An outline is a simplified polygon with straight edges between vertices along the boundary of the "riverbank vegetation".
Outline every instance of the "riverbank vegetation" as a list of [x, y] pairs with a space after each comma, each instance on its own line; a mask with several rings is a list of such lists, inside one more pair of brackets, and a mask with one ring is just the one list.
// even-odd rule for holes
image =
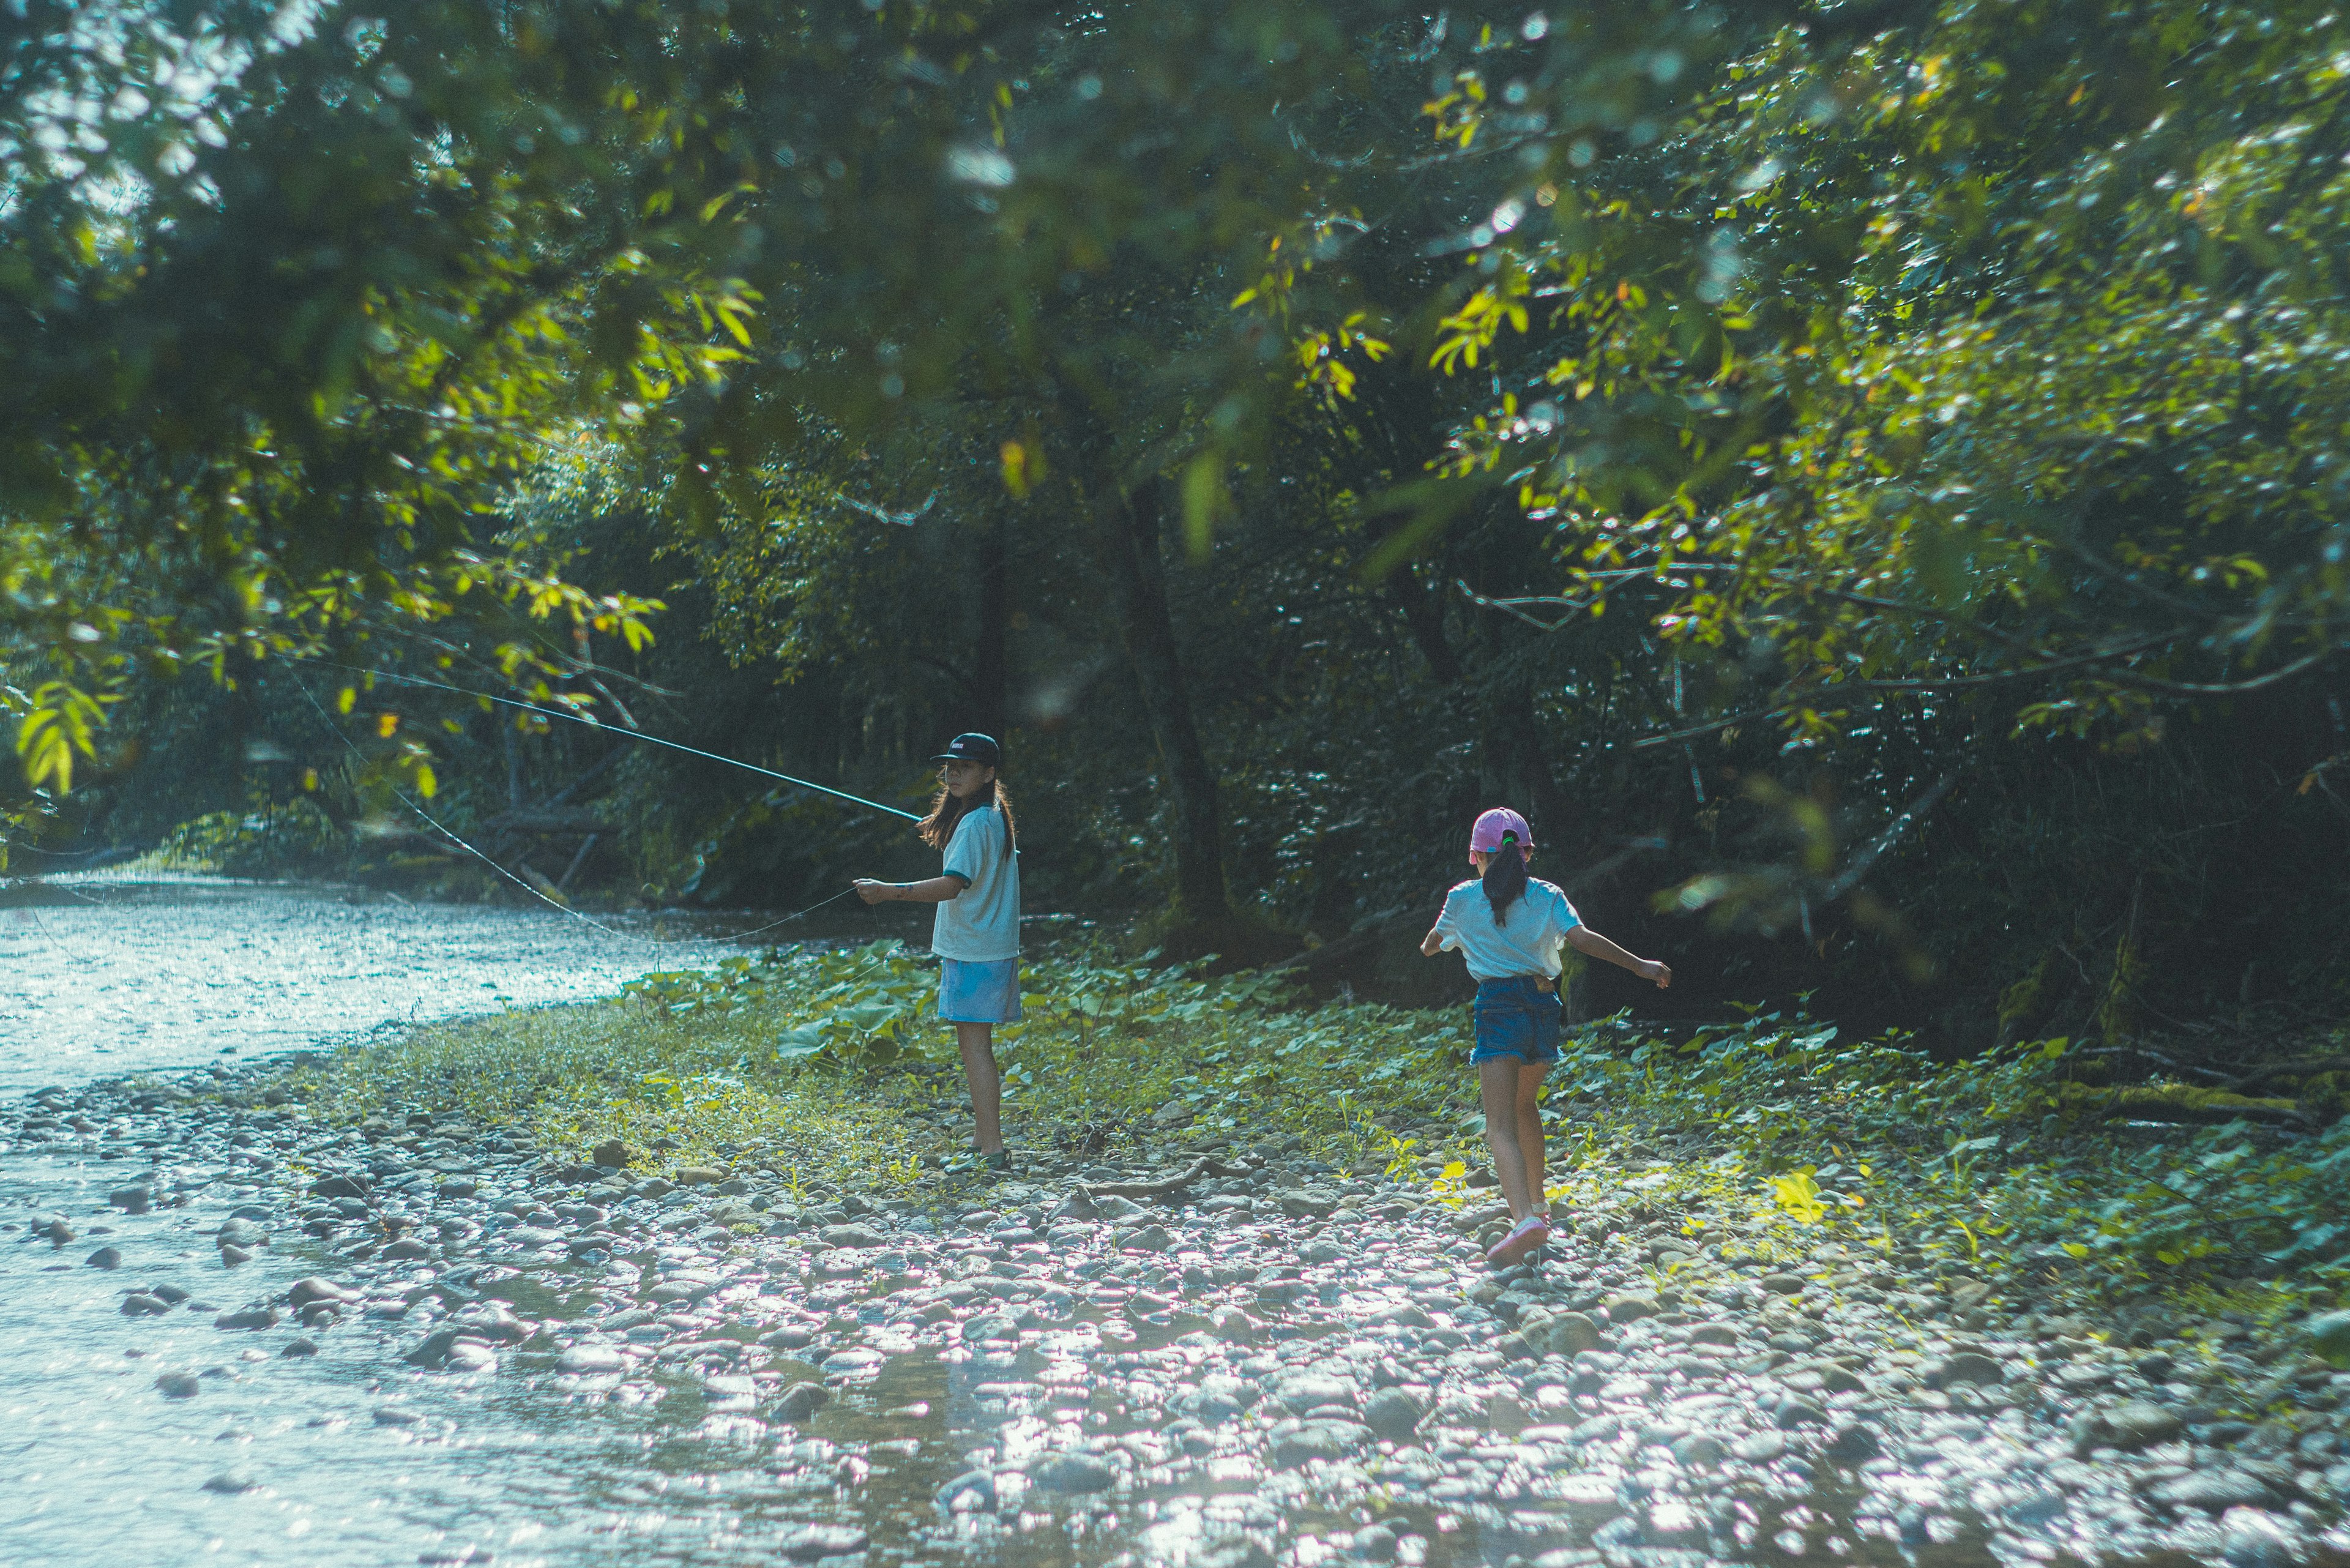
[[[1992, 1309], [2253, 1310], [2265, 1318], [2333, 1300], [2344, 1289], [2340, 1216], [2350, 1212], [2350, 1122], [2302, 1114], [2298, 1102], [2163, 1086], [2115, 1090], [2110, 1059], [2054, 1039], [1939, 1064], [1910, 1037], [1848, 1038], [1822, 1020], [1759, 1011], [1738, 1023], [1671, 1030], [1617, 1016], [1575, 1031], [1546, 1091], [1554, 1204], [1569, 1225], [1663, 1221], [1653, 1254], [1659, 1283], [1709, 1244], [1703, 1215], [1731, 1213], [1754, 1229], [1743, 1248], [1763, 1261], [1800, 1268], [1828, 1241], [1888, 1281], [1925, 1282]], [[964, 1152], [969, 1122], [949, 1039], [929, 1012], [935, 971], [900, 945], [886, 942], [734, 961], [716, 971], [651, 976], [615, 1002], [536, 1011], [426, 1031], [297, 1071], [291, 1084], [317, 1114], [347, 1123], [421, 1109], [515, 1130], [551, 1164], [579, 1165], [614, 1139], [629, 1147], [639, 1176], [758, 1169], [788, 1184], [938, 1204], [983, 1190]], [[1072, 940], [1025, 967], [1026, 1022], [1001, 1031], [1012, 1143], [1029, 1179], [1062, 1186], [1089, 1164], [1299, 1147], [1327, 1169], [1393, 1176], [1454, 1209], [1482, 1207], [1489, 1180], [1461, 1014], [1345, 1001], [1312, 1003], [1281, 977], [1211, 975], [1120, 960], [1104, 947]]]

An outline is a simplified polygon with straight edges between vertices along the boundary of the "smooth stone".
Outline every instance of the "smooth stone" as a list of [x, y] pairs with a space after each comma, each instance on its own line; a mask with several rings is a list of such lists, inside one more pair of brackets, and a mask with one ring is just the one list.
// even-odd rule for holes
[[1719, 1439], [1705, 1434], [1698, 1433], [1681, 1437], [1671, 1443], [1670, 1449], [1679, 1463], [1690, 1468], [1709, 1468], [1721, 1463], [1728, 1456], [1728, 1450]]
[[622, 1370], [627, 1365], [626, 1357], [614, 1346], [603, 1344], [581, 1344], [567, 1347], [558, 1356], [556, 1368], [558, 1373], [576, 1376], [613, 1373]]
[[122, 1261], [122, 1255], [119, 1250], [111, 1246], [103, 1246], [92, 1252], [85, 1261], [85, 1266], [110, 1272], [120, 1267]]
[[203, 1490], [225, 1495], [237, 1495], [255, 1490], [260, 1484], [255, 1479], [243, 1471], [230, 1471], [213, 1476], [203, 1483]]
[[1107, 1461], [1087, 1453], [1066, 1451], [1048, 1455], [1030, 1464], [1025, 1470], [1032, 1485], [1065, 1493], [1088, 1493], [1107, 1490], [1114, 1484], [1116, 1472]]
[[1662, 1310], [1655, 1295], [1644, 1293], [1627, 1293], [1608, 1296], [1602, 1304], [1609, 1322], [1621, 1324], [1655, 1316]]
[[229, 1242], [219, 1247], [220, 1257], [224, 1266], [233, 1268], [251, 1261], [255, 1254], [251, 1250]]
[[1928, 1364], [1922, 1378], [1929, 1388], [1943, 1388], [1959, 1382], [1983, 1386], [2005, 1381], [2006, 1368], [1998, 1358], [1977, 1352], [1957, 1352], [1938, 1362]]
[[1773, 1431], [1752, 1434], [1741, 1439], [1733, 1445], [1732, 1451], [1738, 1459], [1752, 1463], [1768, 1463], [1783, 1456], [1787, 1449], [1786, 1439], [1781, 1432]]
[[2217, 1514], [2237, 1507], [2266, 1507], [2276, 1501], [2269, 1487], [2260, 1479], [2240, 1469], [2217, 1468], [2199, 1470], [2157, 1484], [2147, 1494], [2156, 1501], [2177, 1510], [2196, 1509]]
[[1336, 1460], [1372, 1439], [1370, 1428], [1347, 1421], [1318, 1419], [1302, 1422], [1285, 1432], [1276, 1426], [1273, 1445], [1273, 1459], [1277, 1468], [1297, 1468], [1312, 1460]]
[[310, 1339], [297, 1337], [286, 1345], [280, 1353], [281, 1357], [294, 1359], [314, 1357], [318, 1355], [319, 1346]]
[[132, 1185], [115, 1189], [109, 1194], [109, 1204], [130, 1215], [145, 1214], [151, 1210], [154, 1196], [151, 1189], [144, 1185]]
[[375, 1425], [392, 1427], [410, 1427], [421, 1424], [423, 1419], [421, 1413], [412, 1409], [398, 1407], [381, 1407], [373, 1411], [372, 1419]]
[[1857, 1464], [1880, 1456], [1884, 1451], [1882, 1440], [1877, 1429], [1866, 1423], [1853, 1422], [1838, 1428], [1826, 1445], [1824, 1450], [1829, 1458], [1842, 1463]]
[[858, 1527], [840, 1524], [803, 1523], [788, 1526], [771, 1538], [772, 1549], [787, 1558], [802, 1562], [863, 1552], [868, 1542], [868, 1531]]
[[1426, 1402], [1404, 1389], [1392, 1387], [1378, 1391], [1365, 1406], [1363, 1413], [1366, 1424], [1380, 1438], [1401, 1445], [1410, 1439], [1427, 1413]]
[[182, 1373], [166, 1373], [156, 1377], [153, 1386], [168, 1398], [182, 1399], [194, 1397], [201, 1389], [200, 1380], [194, 1376]]
[[2186, 1424], [2178, 1412], [2150, 1401], [2133, 1400], [2108, 1408], [2099, 1413], [2096, 1418], [2104, 1435], [2116, 1447], [2134, 1451], [2166, 1443], [2182, 1435]]
[[795, 1424], [803, 1423], [817, 1410], [829, 1402], [832, 1397], [830, 1391], [818, 1382], [803, 1381], [792, 1385], [780, 1396], [775, 1407], [776, 1419]]
[[281, 1315], [271, 1306], [255, 1306], [218, 1314], [214, 1320], [214, 1327], [225, 1330], [261, 1330], [275, 1327], [281, 1320]]
[[1797, 1397], [1789, 1397], [1780, 1402], [1774, 1412], [1775, 1424], [1783, 1430], [1792, 1430], [1801, 1426], [1814, 1424], [1825, 1424], [1829, 1417], [1817, 1404]]

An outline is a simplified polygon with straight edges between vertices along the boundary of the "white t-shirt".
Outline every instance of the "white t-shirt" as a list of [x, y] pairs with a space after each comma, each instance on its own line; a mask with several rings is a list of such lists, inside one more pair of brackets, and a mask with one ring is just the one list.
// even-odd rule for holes
[[1482, 981], [1540, 974], [1556, 977], [1562, 972], [1561, 951], [1568, 932], [1582, 922], [1574, 908], [1558, 886], [1530, 877], [1522, 896], [1506, 906], [1504, 922], [1497, 927], [1481, 880], [1465, 880], [1449, 892], [1435, 928], [1443, 950], [1461, 950], [1472, 978]]
[[992, 805], [967, 812], [958, 822], [945, 850], [943, 874], [963, 877], [968, 884], [959, 895], [936, 906], [931, 950], [941, 957], [976, 962], [997, 961], [1017, 957], [1019, 909], [1017, 857], [1000, 810]]

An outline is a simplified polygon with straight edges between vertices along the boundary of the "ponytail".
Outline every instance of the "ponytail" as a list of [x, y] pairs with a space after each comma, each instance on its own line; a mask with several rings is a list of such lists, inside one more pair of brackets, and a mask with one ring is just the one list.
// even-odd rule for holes
[[1503, 833], [1502, 845], [1490, 853], [1481, 881], [1497, 927], [1505, 923], [1509, 906], [1523, 896], [1529, 879], [1524, 852], [1514, 831]]

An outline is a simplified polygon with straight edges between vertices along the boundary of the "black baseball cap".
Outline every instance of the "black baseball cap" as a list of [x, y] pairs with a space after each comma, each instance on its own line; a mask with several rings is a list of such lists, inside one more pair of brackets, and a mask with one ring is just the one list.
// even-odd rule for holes
[[996, 741], [984, 733], [966, 732], [956, 736], [943, 752], [933, 755], [930, 760], [941, 763], [958, 760], [967, 761], [987, 767], [1001, 767], [1001, 750]]

